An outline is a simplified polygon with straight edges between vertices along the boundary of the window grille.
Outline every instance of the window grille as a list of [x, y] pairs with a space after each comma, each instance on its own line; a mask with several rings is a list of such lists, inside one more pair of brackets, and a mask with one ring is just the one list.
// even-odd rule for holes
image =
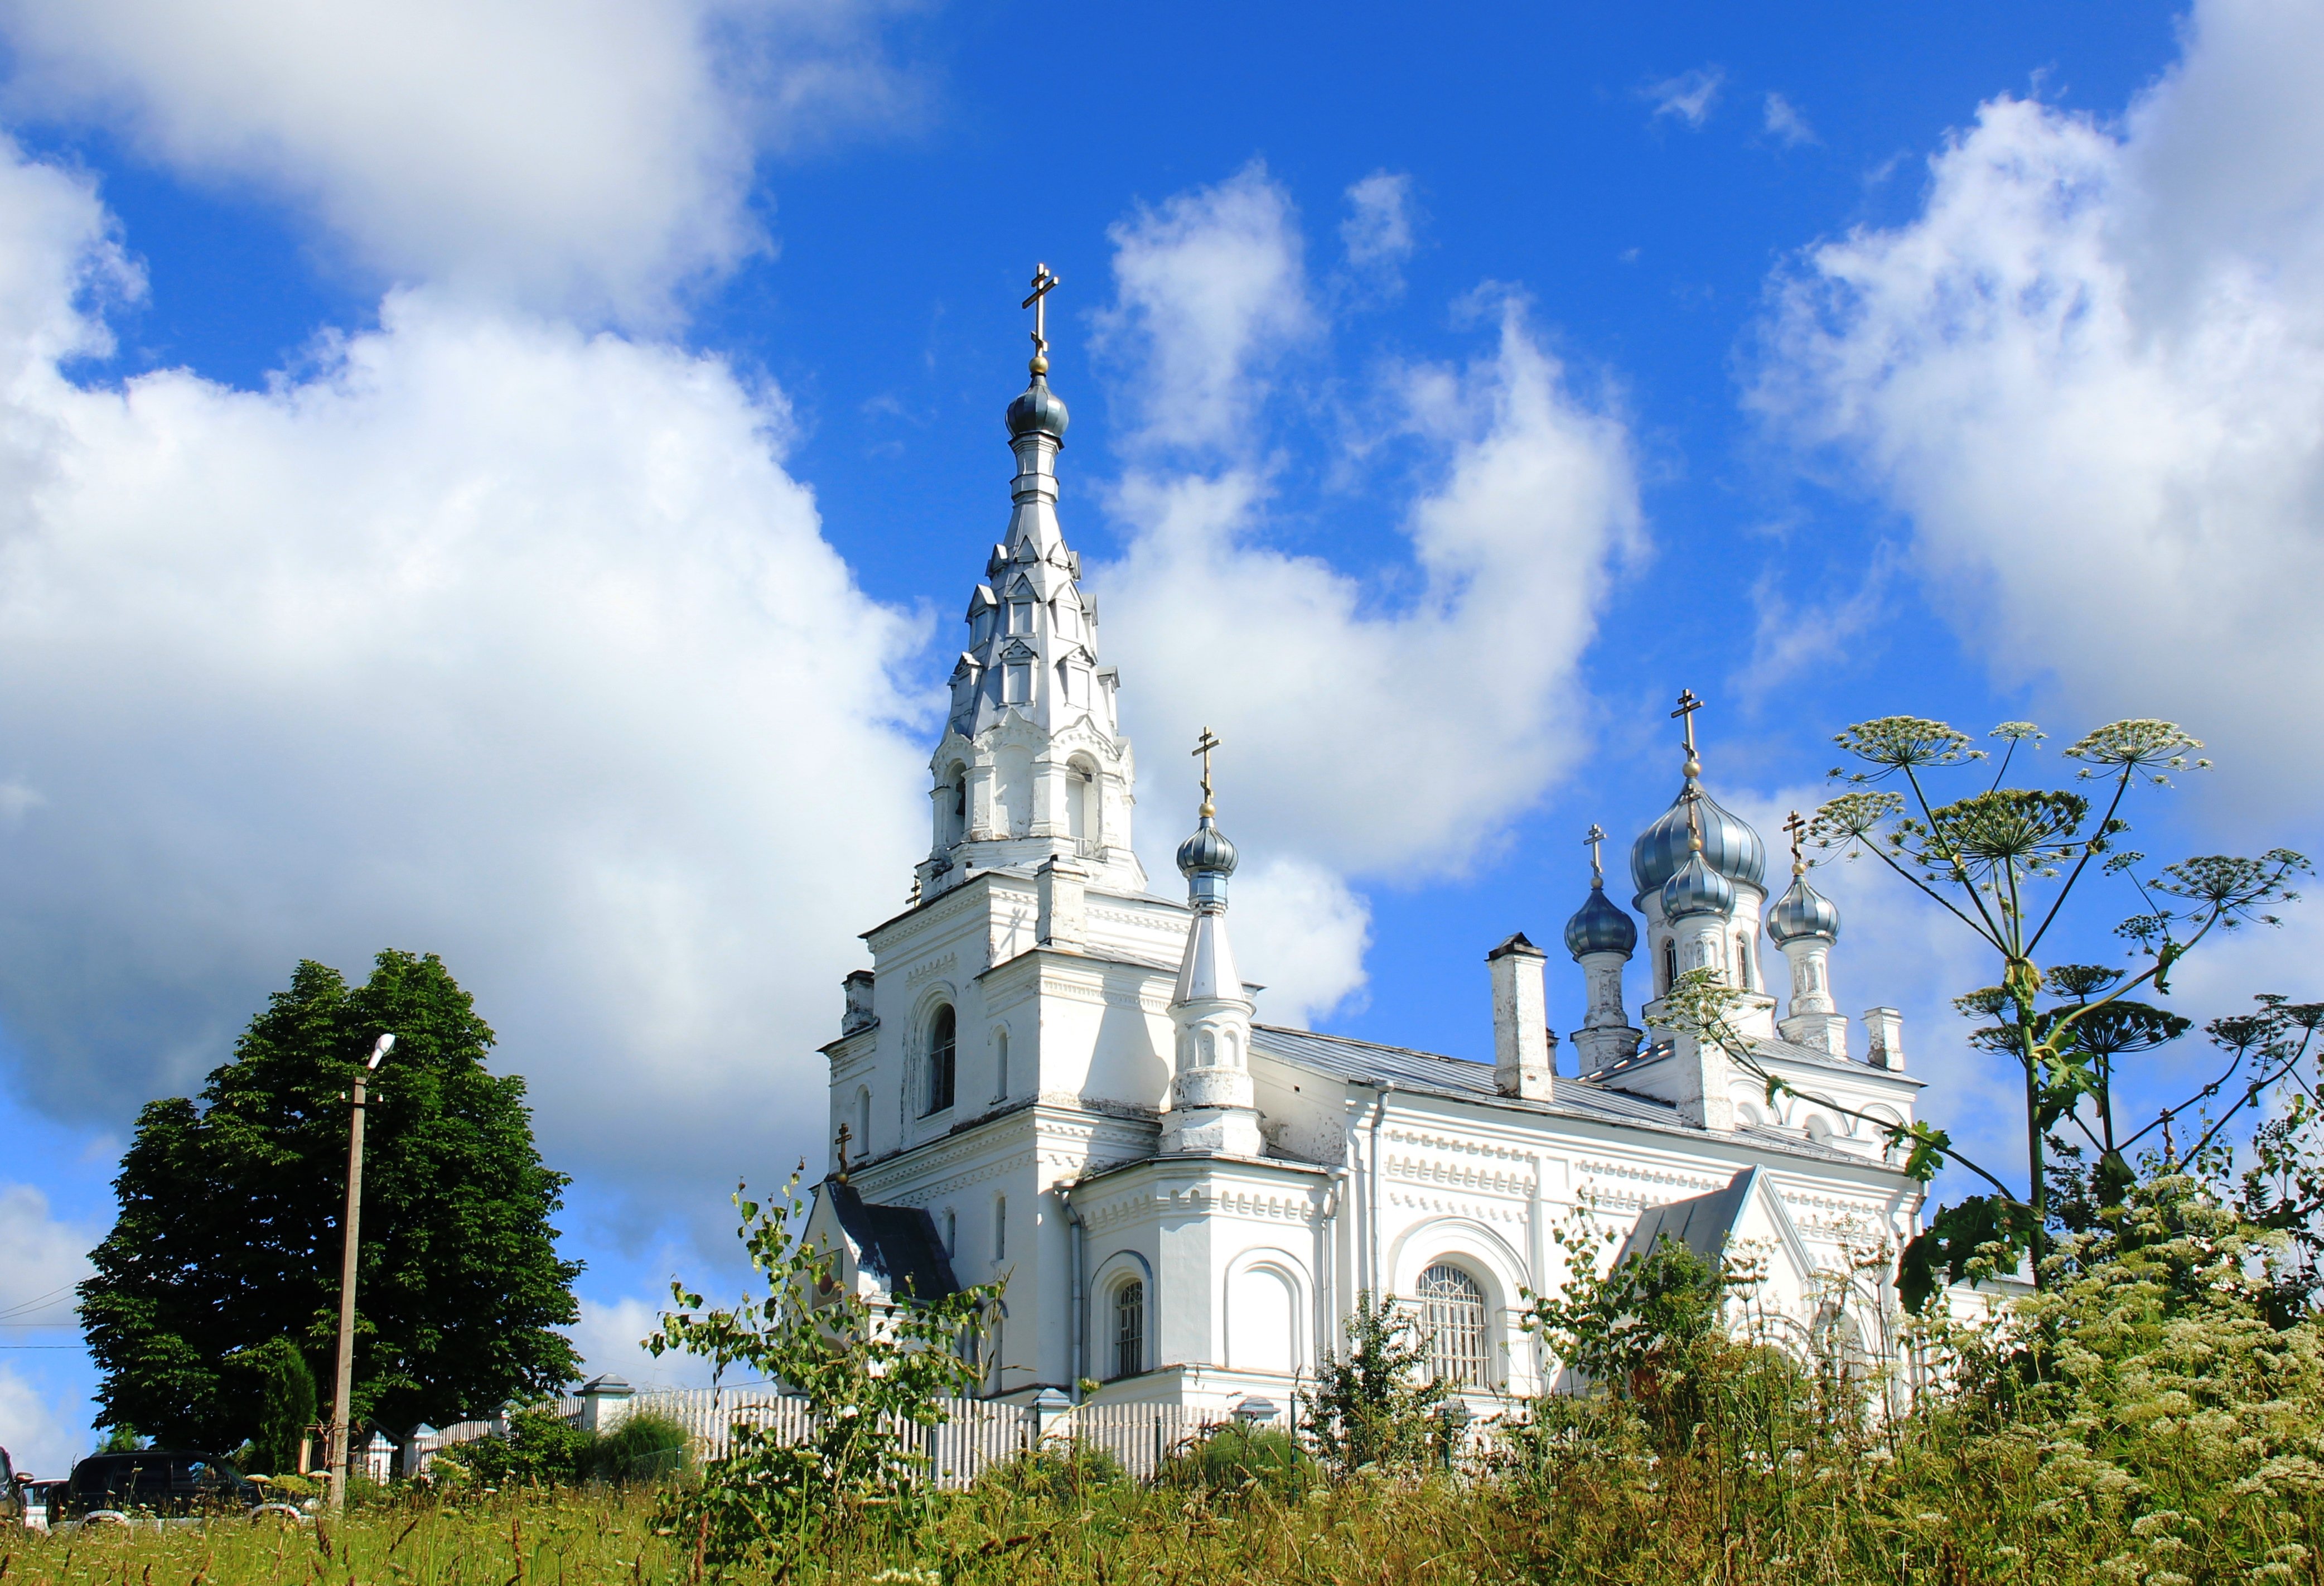
[[948, 1004], [938, 1009], [931, 1021], [927, 1056], [927, 1114], [933, 1114], [951, 1108], [954, 1102], [955, 1074], [955, 1014]]
[[1431, 1376], [1437, 1380], [1469, 1386], [1486, 1386], [1489, 1380], [1484, 1296], [1480, 1286], [1469, 1274], [1447, 1263], [1430, 1266], [1422, 1275], [1418, 1288], [1422, 1328], [1425, 1335]]
[[1130, 1281], [1117, 1287], [1114, 1297], [1114, 1354], [1112, 1377], [1119, 1378], [1135, 1375], [1143, 1369], [1144, 1290], [1142, 1281]]

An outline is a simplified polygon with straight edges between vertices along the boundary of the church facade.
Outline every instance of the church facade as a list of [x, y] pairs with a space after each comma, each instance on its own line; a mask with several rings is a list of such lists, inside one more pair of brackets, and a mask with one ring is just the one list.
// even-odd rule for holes
[[[1235, 850], [1215, 816], [1205, 756], [1202, 803], [1168, 886], [1153, 885], [1130, 846], [1136, 765], [1116, 718], [1119, 674], [1101, 662], [1098, 616], [1058, 523], [1056, 461], [1068, 427], [1037, 341], [1031, 385], [1008, 409], [1014, 509], [971, 595], [945, 726], [930, 761], [931, 842], [908, 908], [865, 933], [873, 967], [848, 976], [841, 1032], [828, 1046], [831, 1158], [808, 1227], [866, 1296], [1000, 1281], [1004, 1301], [982, 1359], [987, 1393], [1020, 1400], [1049, 1391], [1225, 1410], [1252, 1397], [1283, 1405], [1335, 1350], [1360, 1293], [1397, 1296], [1423, 1317], [1434, 1370], [1480, 1397], [1554, 1388], [1560, 1367], [1520, 1324], [1526, 1291], [1555, 1292], [1568, 1255], [1556, 1235], [1583, 1213], [1633, 1249], [1665, 1235], [1757, 1266], [1748, 1305], [1764, 1327], [1800, 1347], [1895, 1358], [1893, 1257], [1915, 1231], [1923, 1192], [1887, 1148], [1881, 1121], [1910, 1122], [1915, 1094], [1895, 1011], [1840, 1012], [1831, 960], [1840, 918], [1798, 865], [1776, 891], [1762, 837], [1705, 789], [1691, 727], [1678, 797], [1629, 848], [1630, 908], [1613, 900], [1599, 871], [1556, 946], [1587, 991], [1583, 1026], [1563, 1043], [1545, 1026], [1546, 953], [1518, 934], [1478, 944], [1496, 1033], [1490, 1059], [1382, 1046], [1266, 1023], [1230, 940]], [[1734, 987], [1757, 1062], [1814, 1100], [1778, 1099], [1717, 1048], [1655, 1028], [1673, 980], [1701, 967]]]

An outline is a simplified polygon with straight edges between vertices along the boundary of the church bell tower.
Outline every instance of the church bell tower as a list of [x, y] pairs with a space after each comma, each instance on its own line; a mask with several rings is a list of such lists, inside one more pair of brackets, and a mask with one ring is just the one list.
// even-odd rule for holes
[[1129, 742], [1119, 735], [1116, 711], [1117, 672], [1099, 664], [1097, 606], [1080, 588], [1080, 558], [1067, 547], [1058, 523], [1056, 461], [1069, 425], [1066, 406], [1047, 383], [1046, 299], [1059, 279], [1042, 264], [1023, 306], [1036, 311], [1029, 387], [1009, 405], [1006, 420], [1016, 466], [1008, 532], [992, 549], [965, 614], [969, 640], [951, 675], [947, 726], [931, 761], [932, 847], [916, 871], [920, 897], [932, 897], [957, 886], [976, 870], [1057, 864], [1080, 870], [1095, 883], [1138, 893], [1147, 881], [1130, 843], [1134, 763]]

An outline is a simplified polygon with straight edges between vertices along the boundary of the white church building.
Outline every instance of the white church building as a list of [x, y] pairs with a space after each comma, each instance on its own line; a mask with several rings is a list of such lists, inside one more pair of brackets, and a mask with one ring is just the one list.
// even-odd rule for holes
[[[1519, 934], [1480, 934], [1476, 995], [1493, 1000], [1493, 1052], [1440, 1055], [1267, 1024], [1230, 941], [1235, 849], [1219, 826], [1208, 787], [1168, 887], [1155, 887], [1131, 849], [1135, 761], [1117, 725], [1118, 673], [1102, 663], [1098, 618], [1058, 523], [1056, 464], [1068, 426], [1037, 335], [1032, 383], [1008, 409], [1014, 511], [970, 598], [946, 724], [931, 761], [932, 843], [908, 908], [865, 933], [873, 967], [847, 976], [841, 1033], [826, 1046], [833, 1157], [808, 1224], [855, 1290], [871, 1297], [1000, 1281], [1005, 1302], [983, 1355], [987, 1393], [1019, 1401], [1047, 1391], [1225, 1411], [1250, 1395], [1284, 1404], [1336, 1348], [1360, 1291], [1400, 1297], [1425, 1315], [1434, 1369], [1480, 1397], [1553, 1388], [1560, 1367], [1520, 1325], [1526, 1290], [1554, 1294], [1566, 1274], [1555, 1231], [1583, 1206], [1636, 1249], [1663, 1233], [1762, 1267], [1751, 1314], [1801, 1349], [1834, 1345], [1895, 1356], [1894, 1253], [1916, 1231], [1923, 1194], [1868, 1119], [1910, 1122], [1919, 1082], [1906, 1074], [1899, 1015], [1875, 1006], [1852, 1023], [1837, 1010], [1831, 959], [1840, 919], [1795, 861], [1785, 890], [1772, 893], [1762, 837], [1704, 790], [1691, 725], [1679, 797], [1630, 845], [1628, 910], [1594, 877], [1560, 945], [1587, 990], [1584, 1025], [1563, 1043], [1545, 1026], [1547, 954]], [[1672, 979], [1702, 965], [1736, 987], [1758, 1063], [1819, 1102], [1779, 1099], [1719, 1050], [1655, 1029]]]

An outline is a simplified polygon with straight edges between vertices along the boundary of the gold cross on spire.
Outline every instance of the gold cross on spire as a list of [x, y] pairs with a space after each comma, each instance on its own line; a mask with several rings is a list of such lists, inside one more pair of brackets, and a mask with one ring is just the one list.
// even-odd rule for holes
[[1214, 817], [1215, 812], [1212, 786], [1211, 752], [1223, 744], [1206, 725], [1202, 730], [1200, 740], [1193, 753], [1203, 760], [1201, 785], [1204, 797], [1199, 814], [1204, 818]]
[[1048, 346], [1046, 337], [1046, 296], [1060, 283], [1060, 279], [1044, 263], [1038, 263], [1030, 283], [1031, 292], [1019, 307], [1033, 309], [1036, 317], [1031, 337], [1036, 350], [1029, 368], [1034, 375], [1045, 375], [1049, 368], [1046, 355]]
[[1606, 834], [1599, 825], [1593, 822], [1582, 840], [1590, 849], [1592, 870], [1592, 887], [1602, 887], [1603, 872], [1600, 844], [1606, 839]]
[[1795, 876], [1803, 874], [1805, 868], [1802, 853], [1802, 840], [1809, 824], [1798, 810], [1792, 810], [1782, 828], [1790, 834], [1793, 861], [1793, 872]]
[[1691, 779], [1700, 775], [1701, 767], [1694, 739], [1692, 714], [1702, 707], [1703, 701], [1683, 687], [1677, 700], [1677, 708], [1671, 713], [1673, 717], [1683, 721], [1684, 731], [1684, 745], [1686, 755], [1684, 774]]

